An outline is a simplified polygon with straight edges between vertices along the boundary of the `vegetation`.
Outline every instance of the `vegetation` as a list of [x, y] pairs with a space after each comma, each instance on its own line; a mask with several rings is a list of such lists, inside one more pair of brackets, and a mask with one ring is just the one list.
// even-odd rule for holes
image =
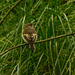
[[[0, 24], [0, 53], [1, 53], [10, 48], [24, 43], [23, 39], [22, 38], [22, 33], [24, 24], [28, 23], [33, 22], [33, 23], [38, 35], [37, 41], [43, 40], [61, 35], [67, 34], [70, 33], [75, 32], [75, 0], [22, 0], [19, 4], [15, 6], [7, 16], [4, 21]], [[40, 43], [37, 43], [35, 44], [36, 48], [35, 52], [34, 52], [29, 49], [29, 45], [24, 45], [22, 46], [11, 50], [1, 56], [0, 57], [0, 75], [75, 75], [75, 37], [71, 35], [69, 36], [63, 37], [56, 39]], [[11, 9], [11, 7], [15, 5], [17, 1], [15, 0], [0, 0], [0, 20], [2, 20], [7, 11]]]

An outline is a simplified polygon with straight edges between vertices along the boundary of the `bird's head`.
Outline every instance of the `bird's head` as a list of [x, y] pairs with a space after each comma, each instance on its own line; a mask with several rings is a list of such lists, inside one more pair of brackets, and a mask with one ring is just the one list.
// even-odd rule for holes
[[27, 23], [29, 24], [25, 24], [24, 27], [33, 26], [33, 24], [31, 23]]

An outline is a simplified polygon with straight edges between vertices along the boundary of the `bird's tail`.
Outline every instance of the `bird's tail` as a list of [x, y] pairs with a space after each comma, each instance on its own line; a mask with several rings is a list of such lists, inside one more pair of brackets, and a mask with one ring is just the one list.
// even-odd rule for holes
[[29, 47], [30, 45], [30, 50], [33, 50], [34, 52], [35, 48], [34, 44], [30, 44]]

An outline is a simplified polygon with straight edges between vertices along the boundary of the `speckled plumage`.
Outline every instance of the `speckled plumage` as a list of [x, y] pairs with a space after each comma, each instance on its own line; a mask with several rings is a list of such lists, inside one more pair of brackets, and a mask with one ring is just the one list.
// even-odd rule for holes
[[34, 28], [30, 26], [26, 27], [28, 26], [24, 27], [23, 35], [24, 34], [31, 34], [35, 33], [36, 35], [36, 32]]
[[33, 50], [35, 49], [34, 45], [34, 41], [35, 42], [37, 38], [37, 34], [34, 28], [33, 29], [33, 24], [31, 23], [27, 23], [29, 24], [25, 24], [24, 26], [23, 35], [22, 36], [25, 42], [26, 40], [30, 45], [30, 49]]

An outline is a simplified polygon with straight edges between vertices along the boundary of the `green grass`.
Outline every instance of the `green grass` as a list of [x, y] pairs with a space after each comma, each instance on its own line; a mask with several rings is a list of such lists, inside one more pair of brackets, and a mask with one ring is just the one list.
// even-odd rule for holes
[[[22, 35], [24, 24], [31, 22], [33, 22], [34, 26], [35, 30], [36, 29], [38, 37], [37, 40], [38, 41], [53, 37], [55, 37], [61, 35], [70, 33], [75, 32], [75, 1], [73, 0], [34, 0], [23, 0], [20, 4], [15, 7], [6, 18], [2, 24], [0, 26], [0, 53], [4, 51], [9, 48], [16, 46], [20, 44], [23, 44], [24, 42], [22, 38]], [[35, 52], [30, 51], [29, 47], [28, 45], [17, 48], [14, 49], [1, 56], [0, 57], [0, 75], [75, 75], [75, 37], [73, 36], [66, 36], [68, 37], [64, 37], [52, 40], [45, 42], [35, 44], [36, 48]], [[14, 0], [1, 0], [0, 3], [0, 20], [3, 18], [6, 13], [10, 8], [12, 6], [17, 2]]]

